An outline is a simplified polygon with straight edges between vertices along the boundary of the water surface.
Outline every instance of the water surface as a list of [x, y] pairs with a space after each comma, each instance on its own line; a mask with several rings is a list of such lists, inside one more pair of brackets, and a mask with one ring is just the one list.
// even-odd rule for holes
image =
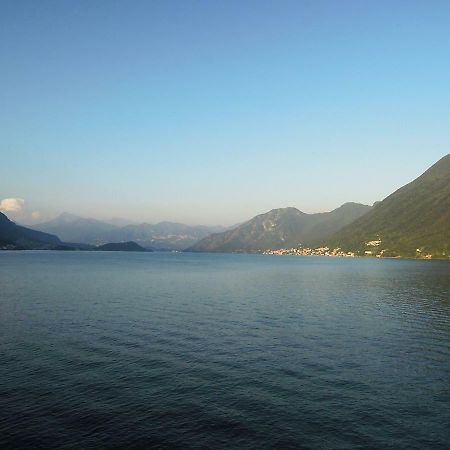
[[245, 255], [79, 252], [0, 252], [0, 448], [98, 448], [249, 449], [274, 448], [347, 449], [351, 448], [450, 449], [450, 263], [446, 262]]

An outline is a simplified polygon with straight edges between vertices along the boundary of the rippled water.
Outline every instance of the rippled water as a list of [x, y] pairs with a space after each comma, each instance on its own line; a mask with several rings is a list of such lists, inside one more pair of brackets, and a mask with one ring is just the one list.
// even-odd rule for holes
[[250, 255], [152, 254], [81, 252], [0, 252], [0, 448], [131, 448], [230, 449], [293, 448], [332, 449], [341, 448], [450, 449], [450, 262], [283, 257]]

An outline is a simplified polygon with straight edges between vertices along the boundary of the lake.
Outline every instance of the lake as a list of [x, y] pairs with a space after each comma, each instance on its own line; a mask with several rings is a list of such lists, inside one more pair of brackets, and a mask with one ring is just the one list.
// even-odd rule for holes
[[0, 251], [0, 448], [157, 448], [180, 449], [446, 449], [450, 448], [450, 262], [428, 261], [214, 254]]

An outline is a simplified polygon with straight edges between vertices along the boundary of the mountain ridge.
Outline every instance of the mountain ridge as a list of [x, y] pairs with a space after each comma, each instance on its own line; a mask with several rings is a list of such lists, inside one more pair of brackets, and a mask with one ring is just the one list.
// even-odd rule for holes
[[162, 221], [155, 224], [147, 223], [136, 224], [132, 223], [123, 226], [119, 226], [96, 219], [82, 217], [64, 212], [52, 220], [33, 226], [39, 231], [52, 233], [58, 235], [63, 241], [74, 242], [96, 246], [111, 242], [124, 242], [133, 241], [148, 249], [161, 250], [183, 250], [213, 232], [222, 231], [227, 228], [218, 226], [190, 225], [167, 221]]
[[192, 246], [186, 251], [201, 252], [257, 252], [270, 249], [294, 247], [302, 245], [307, 245], [311, 242], [331, 234], [371, 209], [371, 206], [348, 202], [332, 211], [324, 213], [308, 214], [301, 211], [294, 207], [278, 208], [256, 216], [234, 229], [208, 236]]

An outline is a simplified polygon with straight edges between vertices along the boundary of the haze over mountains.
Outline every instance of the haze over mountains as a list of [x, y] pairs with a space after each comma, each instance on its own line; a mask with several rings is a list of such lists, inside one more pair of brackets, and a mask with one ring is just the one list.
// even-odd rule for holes
[[100, 245], [111, 242], [122, 242], [133, 241], [148, 249], [165, 250], [183, 250], [212, 233], [225, 230], [225, 227], [215, 226], [194, 226], [169, 222], [162, 222], [155, 224], [144, 223], [140, 224], [131, 224], [124, 226], [118, 226], [94, 219], [81, 217], [67, 213], [63, 213], [53, 220], [34, 226], [35, 229], [49, 233], [55, 234], [65, 241], [81, 243], [92, 245]]
[[53, 220], [36, 226], [34, 230], [15, 224], [0, 212], [0, 246], [24, 249], [56, 249], [66, 247], [74, 249], [93, 249], [101, 245], [113, 243], [105, 248], [136, 249], [142, 248], [158, 250], [185, 250], [197, 252], [260, 252], [273, 249], [327, 246], [334, 249], [339, 248], [357, 255], [385, 256], [432, 257], [447, 258], [450, 251], [450, 155], [446, 155], [414, 181], [406, 185], [373, 206], [354, 203], [347, 203], [329, 213], [307, 214], [293, 207], [275, 209], [257, 216], [246, 222], [229, 229], [222, 227], [194, 226], [168, 222], [135, 224], [120, 226], [105, 222], [64, 213]]
[[61, 240], [69, 242], [76, 242], [94, 245], [107, 242], [101, 239], [105, 234], [117, 228], [115, 225], [91, 218], [84, 218], [68, 213], [62, 213], [53, 220], [32, 226], [34, 229], [45, 232], [57, 235]]

